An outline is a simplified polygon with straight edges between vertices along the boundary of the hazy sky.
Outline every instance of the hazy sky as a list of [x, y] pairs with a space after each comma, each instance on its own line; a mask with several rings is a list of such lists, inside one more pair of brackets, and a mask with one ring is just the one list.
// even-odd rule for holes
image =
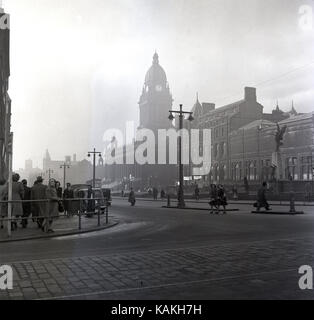
[[314, 30], [305, 30], [299, 26], [299, 7], [309, 3], [314, 9], [314, 1], [310, 0], [86, 0], [4, 0], [4, 5], [7, 12], [11, 14], [11, 68], [10, 93], [12, 100], [12, 125], [15, 136], [14, 145], [14, 168], [23, 167], [25, 159], [32, 158], [35, 164], [40, 166], [45, 149], [49, 148], [53, 159], [63, 159], [65, 155], [77, 153], [79, 159], [86, 157], [86, 151], [95, 145], [102, 151], [102, 135], [105, 130], [113, 127], [122, 128], [127, 120], [138, 120], [138, 102], [146, 72], [151, 65], [155, 49], [159, 52], [161, 66], [165, 69], [174, 99], [174, 108], [181, 102], [188, 108], [192, 108], [197, 90], [201, 101], [213, 102], [220, 106], [242, 98], [244, 86], [257, 86], [258, 99], [265, 107], [265, 111], [271, 111], [276, 104], [276, 99], [284, 110], [290, 109], [292, 98], [297, 109], [303, 112], [314, 110]]

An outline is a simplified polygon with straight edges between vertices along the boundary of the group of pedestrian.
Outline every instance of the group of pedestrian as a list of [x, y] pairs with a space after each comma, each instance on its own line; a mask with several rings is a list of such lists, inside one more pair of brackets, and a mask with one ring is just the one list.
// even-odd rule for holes
[[[158, 200], [159, 191], [157, 187], [154, 187], [153, 190], [153, 198], [154, 200]], [[166, 193], [163, 188], [162, 190], [161, 188], [160, 194], [160, 198], [163, 199], [166, 197]]]
[[[13, 174], [12, 179], [12, 191], [11, 230], [13, 231], [17, 230], [19, 222], [22, 228], [27, 228], [31, 216], [33, 223], [37, 223], [38, 226], [43, 232], [50, 233], [54, 232], [52, 228], [54, 219], [58, 218], [60, 212], [64, 212], [69, 216], [71, 213], [71, 202], [69, 199], [73, 199], [73, 192], [69, 183], [63, 193], [59, 182], [52, 178], [48, 180], [48, 185], [44, 185], [42, 176], [38, 176], [31, 189], [28, 185], [27, 179], [20, 182], [20, 178], [19, 174]], [[8, 217], [8, 188], [8, 184], [4, 181], [0, 181], [0, 201], [3, 201], [0, 205], [0, 228], [4, 229], [4, 222]]]
[[226, 214], [226, 206], [228, 205], [227, 200], [226, 192], [224, 186], [220, 184], [219, 185], [211, 184], [210, 189], [210, 199], [209, 203], [210, 207], [210, 213], [213, 214], [215, 210], [216, 214], [219, 214], [221, 205], [223, 208], [223, 214]]

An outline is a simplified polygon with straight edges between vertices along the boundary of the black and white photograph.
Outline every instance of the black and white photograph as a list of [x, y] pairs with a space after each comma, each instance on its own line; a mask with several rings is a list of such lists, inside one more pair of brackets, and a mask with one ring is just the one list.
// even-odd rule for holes
[[174, 316], [204, 319], [208, 314], [206, 300], [313, 300], [314, 233], [314, 0], [0, 0], [0, 302], [23, 300], [58, 301], [86, 300], [111, 303], [105, 314], [120, 319]]

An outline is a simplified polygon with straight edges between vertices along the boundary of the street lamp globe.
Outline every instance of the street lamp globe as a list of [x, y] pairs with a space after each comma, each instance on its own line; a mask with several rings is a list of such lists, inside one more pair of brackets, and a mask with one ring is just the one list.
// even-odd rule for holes
[[174, 117], [172, 113], [171, 112], [168, 118], [171, 122], [172, 121], [174, 120]]

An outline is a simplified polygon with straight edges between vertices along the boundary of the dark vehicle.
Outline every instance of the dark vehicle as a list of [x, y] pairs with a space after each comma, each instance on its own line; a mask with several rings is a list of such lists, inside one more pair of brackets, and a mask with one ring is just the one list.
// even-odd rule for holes
[[[99, 209], [101, 212], [101, 214], [103, 214], [107, 205], [111, 205], [111, 193], [110, 189], [93, 188], [92, 190], [93, 192], [92, 197], [97, 200], [92, 201], [95, 202], [94, 203], [93, 207], [96, 213]], [[75, 209], [75, 213], [81, 209], [83, 213], [84, 212], [87, 212], [88, 204], [89, 200], [90, 202], [91, 200], [86, 199], [88, 198], [88, 189], [90, 186], [85, 184], [82, 184], [78, 185], [74, 185], [72, 186], [74, 197], [75, 198], [83, 198], [87, 200], [79, 201], [73, 201], [73, 205]]]

